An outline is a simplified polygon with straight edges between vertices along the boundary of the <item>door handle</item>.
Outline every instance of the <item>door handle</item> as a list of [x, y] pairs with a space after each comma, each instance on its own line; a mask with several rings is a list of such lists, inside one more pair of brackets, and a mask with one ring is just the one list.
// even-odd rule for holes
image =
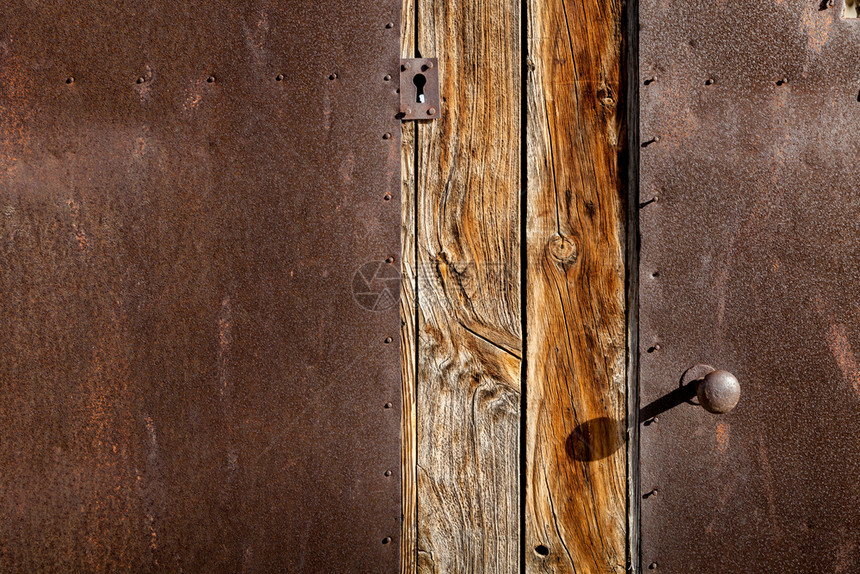
[[724, 370], [713, 370], [697, 382], [696, 393], [700, 405], [710, 413], [721, 414], [731, 411], [738, 403], [741, 391], [740, 383], [734, 375]]

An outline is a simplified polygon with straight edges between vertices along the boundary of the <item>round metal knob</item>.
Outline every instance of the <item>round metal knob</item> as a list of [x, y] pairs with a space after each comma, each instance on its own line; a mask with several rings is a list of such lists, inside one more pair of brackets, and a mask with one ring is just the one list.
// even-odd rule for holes
[[720, 414], [729, 412], [736, 406], [739, 400], [741, 391], [738, 379], [730, 373], [724, 370], [715, 370], [705, 375], [699, 383], [696, 390], [697, 396], [702, 407], [712, 413]]

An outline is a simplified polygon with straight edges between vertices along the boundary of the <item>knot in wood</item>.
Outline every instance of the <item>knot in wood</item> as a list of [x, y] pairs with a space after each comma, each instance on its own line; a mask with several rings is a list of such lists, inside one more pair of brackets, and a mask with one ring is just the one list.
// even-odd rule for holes
[[553, 258], [562, 263], [568, 264], [573, 263], [577, 260], [578, 252], [576, 245], [573, 241], [558, 234], [554, 234], [551, 238], [549, 246], [550, 252]]

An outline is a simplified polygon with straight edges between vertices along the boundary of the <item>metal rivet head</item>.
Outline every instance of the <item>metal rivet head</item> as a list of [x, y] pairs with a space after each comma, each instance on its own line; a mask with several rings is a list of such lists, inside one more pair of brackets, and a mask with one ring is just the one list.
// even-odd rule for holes
[[394, 260], [395, 260], [393, 256], [388, 256], [385, 261], [390, 264], [394, 262]]
[[333, 73], [328, 76], [329, 80], [333, 80], [337, 79], [338, 76], [337, 73]]
[[714, 80], [713, 78], [709, 78], [705, 81], [705, 85], [712, 85], [714, 84]]
[[391, 138], [391, 134], [390, 133], [386, 133], [382, 136], [384, 140], [387, 140]]
[[383, 81], [390, 81], [391, 79], [391, 75], [385, 75], [383, 79], [385, 80]]
[[384, 339], [384, 342], [387, 344], [389, 344], [394, 340], [390, 337], [388, 337]]
[[70, 76], [65, 81], [66, 84], [71, 84], [75, 82], [75, 78]]
[[404, 71], [408, 70], [410, 69], [410, 65], [407, 63], [403, 63], [401, 66], [401, 70]]
[[386, 201], [390, 201], [392, 199], [392, 195], [390, 194], [385, 194], [384, 199]]
[[392, 403], [388, 402], [389, 403], [385, 403], [384, 408], [386, 409], [390, 409], [392, 407]]
[[214, 75], [213, 76], [209, 76], [206, 81], [208, 82], [206, 83], [213, 83], [217, 80], [216, 79]]
[[385, 537], [384, 539], [383, 537], [382, 543], [386, 545], [391, 543], [392, 539], [389, 537]]
[[284, 77], [284, 75], [282, 74], [278, 74], [275, 79], [277, 81], [283, 81]]
[[138, 77], [136, 81], [137, 84], [142, 84], [145, 82], [145, 78], [143, 77]]
[[653, 570], [658, 568], [656, 567], [658, 566], [656, 562], [654, 562], [649, 565], [649, 569]]
[[392, 472], [390, 470], [386, 470], [384, 473], [384, 476], [388, 477], [392, 475]]
[[392, 22], [387, 22], [385, 26], [386, 29], [391, 29], [394, 27], [394, 23]]
[[427, 110], [427, 114], [431, 116], [435, 115], [437, 111], [435, 108], [431, 107]]

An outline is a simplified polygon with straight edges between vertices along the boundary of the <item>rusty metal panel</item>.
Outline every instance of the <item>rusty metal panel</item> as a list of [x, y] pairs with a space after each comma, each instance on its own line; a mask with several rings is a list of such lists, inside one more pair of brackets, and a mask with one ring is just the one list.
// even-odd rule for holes
[[[860, 304], [860, 112], [857, 55], [860, 27], [841, 17], [842, 6], [809, 1], [735, 2], [640, 0], [640, 265], [641, 565], [647, 571], [683, 573], [812, 572], [860, 572]], [[697, 406], [693, 387], [680, 387], [703, 374], [682, 378], [688, 369], [706, 365], [732, 373], [740, 383], [740, 401], [730, 413], [714, 415]]]
[[177, 1], [8, 0], [0, 8], [0, 423], [0, 557], [3, 571], [40, 572], [396, 572], [400, 523], [398, 310], [396, 282], [399, 248], [399, 102], [397, 78], [400, 4], [391, 0]]

